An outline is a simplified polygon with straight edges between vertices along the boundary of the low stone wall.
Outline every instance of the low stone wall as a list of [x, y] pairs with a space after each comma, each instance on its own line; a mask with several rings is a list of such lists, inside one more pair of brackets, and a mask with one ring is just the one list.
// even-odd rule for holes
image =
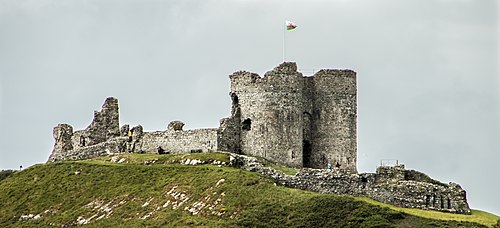
[[49, 160], [51, 162], [55, 162], [67, 160], [82, 160], [89, 159], [95, 157], [125, 152], [127, 145], [127, 137], [116, 137], [105, 142], [93, 145], [92, 146], [80, 147], [77, 149], [70, 150], [55, 154], [53, 153]]
[[[447, 212], [463, 214], [470, 214], [470, 210], [466, 198], [466, 192], [457, 184], [452, 183], [448, 184], [437, 184], [419, 181], [399, 179], [399, 174], [393, 179], [387, 177], [380, 174], [373, 173], [351, 174], [338, 170], [327, 171], [329, 170], [304, 168], [297, 175], [293, 176], [287, 175], [281, 172], [268, 167], [263, 167], [255, 158], [242, 155], [231, 154], [231, 163], [232, 165], [263, 174], [272, 178], [279, 184], [288, 187], [311, 191], [326, 194], [341, 194], [357, 196], [364, 196], [385, 203], [408, 208], [415, 208]], [[398, 173], [401, 167], [388, 167], [397, 170]], [[383, 168], [387, 171], [387, 166]]]
[[181, 153], [212, 152], [217, 150], [217, 129], [213, 129], [181, 130], [176, 130], [170, 129], [166, 131], [156, 132], [144, 132], [141, 138], [139, 138], [136, 144], [134, 152], [145, 153], [158, 153], [158, 147], [160, 147], [167, 153], [172, 153], [174, 154]]

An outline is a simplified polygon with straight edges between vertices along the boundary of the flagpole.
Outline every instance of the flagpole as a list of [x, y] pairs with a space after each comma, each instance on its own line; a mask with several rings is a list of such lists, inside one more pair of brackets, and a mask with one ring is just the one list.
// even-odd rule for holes
[[[283, 30], [283, 62], [285, 62], [286, 56], [286, 38], [285, 40], [286, 32], [286, 26], [283, 26], [282, 24]], [[285, 22], [284, 20], [283, 22]]]

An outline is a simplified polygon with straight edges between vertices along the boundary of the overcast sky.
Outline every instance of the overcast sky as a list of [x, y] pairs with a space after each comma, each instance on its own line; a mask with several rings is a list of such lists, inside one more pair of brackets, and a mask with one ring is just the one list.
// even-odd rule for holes
[[83, 129], [91, 122], [94, 110], [99, 110], [106, 97], [113, 96], [119, 99], [121, 124], [141, 125], [147, 130], [164, 130], [171, 120], [183, 120], [188, 128], [218, 127], [219, 120], [230, 115], [229, 74], [242, 69], [263, 74], [282, 62], [284, 19], [294, 21], [299, 27], [286, 33], [288, 61], [295, 61], [302, 72], [308, 76], [312, 70], [323, 68], [347, 68], [358, 72], [358, 171], [374, 172], [381, 159], [397, 159], [411, 169], [419, 170], [443, 182], [455, 181], [467, 190], [470, 207], [500, 214], [500, 128], [499, 31], [499, 6], [496, 0], [411, 0], [407, 1], [393, 0], [335, 0], [289, 1], [267, 0], [147, 0], [89, 0], [85, 1], [41, 0], [0, 0], [0, 169], [13, 169], [46, 162], [54, 143], [52, 128], [61, 122], [71, 124], [75, 130]]

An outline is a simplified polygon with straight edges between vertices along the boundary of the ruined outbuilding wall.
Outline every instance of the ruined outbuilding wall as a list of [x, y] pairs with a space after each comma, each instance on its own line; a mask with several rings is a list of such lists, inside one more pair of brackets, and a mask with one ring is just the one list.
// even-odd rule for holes
[[158, 153], [158, 147], [160, 147], [167, 153], [177, 154], [182, 153], [212, 152], [217, 151], [217, 129], [211, 129], [181, 130], [175, 130], [151, 132], [145, 132], [140, 140], [138, 145], [136, 145], [134, 152], [145, 153]]
[[[53, 133], [55, 144], [52, 152], [49, 158], [49, 161], [55, 161], [77, 159], [85, 159], [90, 154], [97, 154], [106, 153], [110, 151], [121, 152], [114, 149], [120, 147], [112, 143], [107, 143], [108, 141], [120, 136], [119, 121], [119, 112], [118, 99], [109, 96], [105, 101], [102, 107], [101, 111], [95, 111], [93, 120], [89, 126], [84, 130], [73, 132], [73, 128], [67, 124], [60, 124], [54, 128]], [[106, 143], [102, 145], [95, 148], [90, 146], [98, 145], [102, 143]], [[93, 151], [97, 148], [101, 149], [104, 148], [104, 151]]]

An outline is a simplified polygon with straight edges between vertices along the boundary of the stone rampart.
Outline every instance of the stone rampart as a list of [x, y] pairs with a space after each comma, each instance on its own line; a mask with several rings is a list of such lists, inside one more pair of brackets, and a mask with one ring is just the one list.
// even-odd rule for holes
[[[263, 174], [272, 178], [279, 184], [284, 186], [326, 194], [341, 194], [357, 196], [364, 196], [385, 203], [408, 208], [415, 208], [463, 214], [470, 214], [470, 210], [466, 198], [466, 192], [459, 185], [454, 183], [444, 184], [429, 178], [424, 181], [408, 180], [403, 176], [396, 175], [401, 171], [405, 172], [404, 166], [392, 167], [381, 167], [386, 171], [394, 169], [394, 172], [376, 173], [350, 173], [349, 170], [332, 170], [305, 168], [302, 169], [294, 176], [287, 175], [281, 172], [268, 167], [264, 167], [258, 162], [256, 158], [242, 155], [231, 154], [231, 164], [238, 167]], [[418, 171], [405, 170], [414, 173]]]

